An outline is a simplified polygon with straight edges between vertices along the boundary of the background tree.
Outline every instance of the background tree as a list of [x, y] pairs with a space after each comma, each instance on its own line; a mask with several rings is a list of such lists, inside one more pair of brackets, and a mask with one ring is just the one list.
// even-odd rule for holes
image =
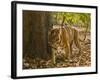
[[90, 22], [91, 24], [90, 17], [90, 13], [81, 13], [67, 12], [52, 12], [52, 14], [51, 14], [53, 19], [52, 20], [54, 21], [52, 21], [54, 25], [57, 24], [61, 24], [61, 23], [63, 19], [63, 15], [65, 17], [64, 24], [69, 24], [67, 25], [73, 26], [73, 25], [78, 27], [87, 28], [89, 32], [90, 28]]

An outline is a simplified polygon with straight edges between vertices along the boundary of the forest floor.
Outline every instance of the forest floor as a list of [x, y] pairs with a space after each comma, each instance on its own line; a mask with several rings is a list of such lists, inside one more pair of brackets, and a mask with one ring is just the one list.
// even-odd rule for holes
[[81, 55], [78, 55], [78, 49], [77, 48], [73, 46], [72, 54], [71, 59], [70, 61], [66, 60], [57, 60], [55, 65], [53, 65], [52, 60], [52, 59], [45, 60], [37, 58], [34, 59], [27, 56], [28, 57], [23, 58], [23, 69], [33, 69], [48, 68], [55, 68], [70, 67], [80, 67], [91, 66], [91, 50], [90, 52], [91, 49], [90, 48], [91, 46], [90, 33], [88, 33], [86, 38], [84, 42], [81, 42], [81, 46], [82, 50]]

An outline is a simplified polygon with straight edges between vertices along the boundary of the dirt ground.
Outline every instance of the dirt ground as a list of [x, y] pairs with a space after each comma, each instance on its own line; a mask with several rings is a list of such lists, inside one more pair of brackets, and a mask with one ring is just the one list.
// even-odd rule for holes
[[52, 60], [51, 59], [45, 60], [37, 58], [34, 59], [27, 56], [28, 57], [23, 58], [23, 69], [31, 69], [46, 68], [55, 68], [70, 67], [80, 67], [91, 66], [91, 50], [90, 52], [91, 49], [90, 48], [91, 46], [90, 33], [88, 33], [84, 42], [81, 42], [81, 45], [82, 51], [80, 55], [78, 55], [78, 50], [74, 45], [73, 48], [71, 58], [71, 60], [70, 61], [66, 60], [57, 60], [57, 62], [54, 66], [52, 63]]

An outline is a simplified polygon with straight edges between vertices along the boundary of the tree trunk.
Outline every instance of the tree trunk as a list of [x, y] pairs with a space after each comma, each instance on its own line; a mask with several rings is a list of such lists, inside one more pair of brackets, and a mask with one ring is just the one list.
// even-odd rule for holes
[[34, 58], [43, 58], [43, 59], [47, 58], [47, 54], [48, 56], [47, 51], [47, 28], [49, 24], [48, 23], [48, 17], [47, 12], [39, 11], [23, 11], [23, 56], [27, 56], [27, 55]]

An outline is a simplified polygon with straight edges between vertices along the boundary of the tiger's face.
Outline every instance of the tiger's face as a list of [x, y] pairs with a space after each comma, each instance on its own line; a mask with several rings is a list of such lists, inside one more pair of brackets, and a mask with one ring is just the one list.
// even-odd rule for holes
[[55, 52], [56, 56], [56, 57], [60, 58], [64, 58], [66, 53], [65, 48], [60, 46], [59, 45], [55, 51], [56, 53]]
[[56, 44], [55, 46], [57, 47], [53, 48], [55, 47], [50, 48], [52, 49], [52, 54], [55, 59], [53, 60], [56, 60], [52, 62], [56, 63], [55, 62], [57, 63], [59, 61], [64, 61], [66, 57], [66, 48], [60, 45], [61, 44]]

